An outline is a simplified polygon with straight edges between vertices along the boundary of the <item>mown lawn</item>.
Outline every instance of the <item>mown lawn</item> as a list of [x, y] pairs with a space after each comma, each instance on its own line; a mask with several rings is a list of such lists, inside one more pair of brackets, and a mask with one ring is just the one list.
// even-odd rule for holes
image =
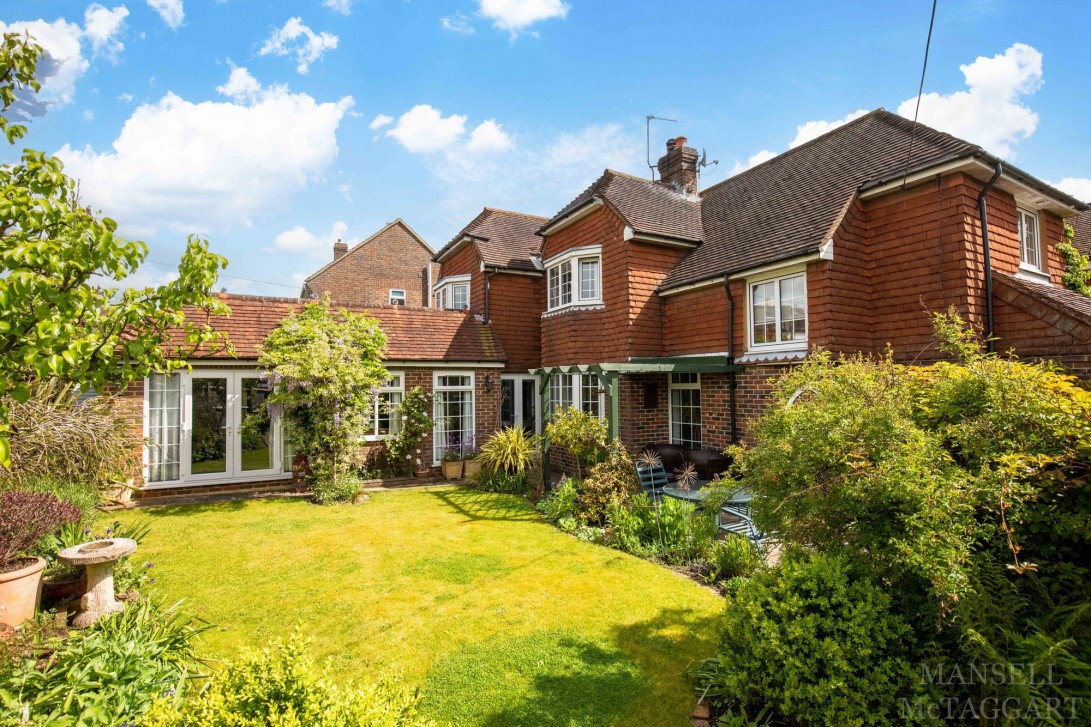
[[204, 652], [226, 658], [242, 645], [260, 646], [300, 625], [320, 658], [328, 657], [341, 681], [395, 672], [423, 688], [425, 713], [445, 725], [686, 725], [695, 699], [682, 671], [689, 662], [713, 654], [722, 599], [709, 590], [666, 569], [616, 551], [582, 542], [544, 523], [524, 499], [448, 487], [375, 494], [367, 504], [321, 507], [296, 499], [274, 499], [180, 507], [161, 507], [126, 513], [122, 520], [150, 516], [155, 524], [138, 557], [155, 563], [156, 589], [168, 599], [186, 598], [189, 609], [217, 625], [204, 636]]

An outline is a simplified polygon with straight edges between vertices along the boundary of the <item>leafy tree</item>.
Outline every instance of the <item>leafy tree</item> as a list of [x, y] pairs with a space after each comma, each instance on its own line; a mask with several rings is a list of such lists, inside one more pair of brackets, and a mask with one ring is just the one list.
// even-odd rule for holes
[[[117, 223], [81, 205], [76, 183], [64, 174], [60, 159], [26, 148], [17, 164], [0, 165], [0, 462], [9, 466], [10, 400], [27, 401], [31, 381], [55, 377], [102, 391], [109, 383], [123, 386], [152, 372], [169, 372], [187, 366], [185, 358], [203, 346], [214, 349], [226, 346], [226, 336], [213, 330], [209, 319], [230, 312], [211, 292], [227, 260], [210, 252], [206, 240], [190, 236], [175, 280], [160, 286], [122, 289], [109, 285], [133, 274], [148, 256], [146, 244], [117, 237]], [[38, 91], [35, 69], [44, 51], [27, 37], [5, 33], [0, 50], [0, 125], [10, 144], [26, 134], [26, 127], [9, 122], [8, 114], [19, 95]]]
[[307, 304], [301, 311], [286, 318], [264, 341], [258, 362], [273, 385], [273, 391], [266, 401], [266, 408], [272, 418], [288, 415], [292, 417], [291, 435], [298, 450], [307, 455], [311, 469], [315, 499], [320, 502], [348, 499], [357, 493], [358, 481], [353, 471], [354, 461], [369, 427], [375, 393], [390, 376], [381, 361], [387, 339], [376, 320], [369, 316], [345, 311], [331, 312], [329, 297], [327, 293], [320, 301]]
[[606, 449], [607, 427], [605, 422], [597, 417], [573, 407], [566, 407], [557, 411], [545, 428], [548, 441], [566, 450], [576, 458], [578, 477], [582, 478], [582, 463]]
[[1074, 245], [1074, 227], [1065, 224], [1064, 233], [1065, 240], [1056, 246], [1065, 261], [1065, 266], [1063, 276], [1063, 282], [1066, 287], [1085, 296], [1091, 296], [1091, 261], [1087, 256], [1080, 253]]

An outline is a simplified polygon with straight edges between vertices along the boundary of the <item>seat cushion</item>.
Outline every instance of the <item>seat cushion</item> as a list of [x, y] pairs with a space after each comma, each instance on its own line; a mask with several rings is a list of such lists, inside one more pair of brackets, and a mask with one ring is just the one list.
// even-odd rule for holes
[[647, 444], [644, 449], [654, 452], [658, 455], [662, 463], [663, 468], [669, 477], [673, 477], [677, 471], [683, 467], [684, 463], [683, 447], [681, 445], [669, 444]]

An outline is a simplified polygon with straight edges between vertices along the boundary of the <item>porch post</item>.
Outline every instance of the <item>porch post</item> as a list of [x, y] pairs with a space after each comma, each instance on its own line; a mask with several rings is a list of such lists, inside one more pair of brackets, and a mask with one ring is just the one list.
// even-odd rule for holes
[[619, 374], [615, 372], [606, 374], [607, 389], [607, 393], [609, 401], [608, 424], [608, 436], [611, 442], [618, 438], [619, 434], [619, 403], [618, 399], [619, 385]]
[[547, 370], [542, 377], [539, 392], [541, 408], [542, 428], [542, 463], [543, 485], [544, 490], [547, 494], [551, 489], [550, 442], [547, 433], [547, 425], [551, 419], [549, 399], [550, 384], [552, 373]]

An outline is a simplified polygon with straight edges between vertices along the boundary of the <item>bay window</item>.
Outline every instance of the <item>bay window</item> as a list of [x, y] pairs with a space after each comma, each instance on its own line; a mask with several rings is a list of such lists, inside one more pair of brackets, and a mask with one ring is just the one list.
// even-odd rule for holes
[[578, 305], [596, 305], [602, 302], [602, 281], [601, 246], [573, 248], [544, 262], [547, 275], [547, 310], [551, 311]]
[[469, 296], [470, 280], [470, 275], [446, 276], [436, 284], [433, 289], [434, 293], [435, 307], [442, 309], [459, 310], [468, 310], [470, 306]]
[[752, 346], [805, 346], [807, 336], [806, 288], [804, 272], [792, 275], [751, 283], [749, 287], [750, 295], [750, 342]]

